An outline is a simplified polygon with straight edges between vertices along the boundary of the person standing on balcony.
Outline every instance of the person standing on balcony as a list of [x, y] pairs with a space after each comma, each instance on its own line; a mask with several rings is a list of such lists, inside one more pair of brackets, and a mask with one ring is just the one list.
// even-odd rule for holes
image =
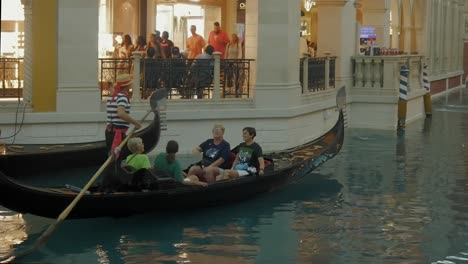
[[[155, 34], [151, 34], [149, 37], [149, 39], [146, 48], [148, 58], [162, 58], [161, 48], [159, 43]], [[153, 55], [151, 56], [148, 55], [148, 50], [149, 48], [153, 48], [154, 50]]]
[[225, 58], [228, 59], [242, 59], [242, 46], [239, 42], [239, 40], [237, 34], [232, 34], [232, 36], [231, 40], [226, 46], [226, 54]]
[[139, 35], [136, 41], [135, 50], [138, 51], [146, 51], [146, 48], [147, 44], [146, 39], [145, 37], [140, 35], [140, 37]]
[[210, 45], [214, 47], [214, 51], [217, 52], [221, 52], [221, 59], [225, 59], [225, 52], [226, 46], [230, 41], [228, 36], [225, 32], [221, 30], [219, 22], [215, 22], [214, 25], [214, 30], [210, 32], [208, 43]]
[[132, 54], [132, 53], [135, 49], [134, 45], [133, 47], [132, 39], [129, 34], [125, 34], [119, 49], [118, 57], [121, 58], [131, 58]]
[[116, 83], [114, 87], [114, 91], [110, 97], [108, 97], [106, 110], [107, 114], [107, 123], [105, 132], [106, 146], [109, 153], [113, 152], [118, 145], [122, 142], [131, 123], [135, 126], [135, 129], [140, 129], [142, 124], [130, 116], [130, 108], [129, 91], [130, 87], [133, 82], [129, 74], [121, 74], [116, 76]]
[[[227, 82], [227, 86], [230, 91], [235, 84], [235, 93], [236, 97], [240, 96], [242, 85], [244, 81], [242, 78], [241, 70], [240, 69], [242, 66], [242, 62], [235, 61], [233, 62], [229, 62], [225, 63], [224, 74], [225, 72], [225, 78]], [[225, 59], [242, 59], [242, 46], [239, 41], [237, 34], [232, 34], [230, 43], [226, 44], [226, 54]]]
[[206, 46], [204, 38], [196, 33], [196, 27], [195, 25], [191, 25], [190, 29], [192, 36], [187, 39], [187, 43], [186, 47], [189, 52], [188, 59], [193, 59], [200, 54], [202, 54], [202, 49]]
[[162, 55], [163, 58], [172, 58], [172, 50], [174, 46], [173, 42], [170, 40], [169, 39], [169, 33], [166, 31], [165, 30], [162, 34], [162, 39], [160, 43]]

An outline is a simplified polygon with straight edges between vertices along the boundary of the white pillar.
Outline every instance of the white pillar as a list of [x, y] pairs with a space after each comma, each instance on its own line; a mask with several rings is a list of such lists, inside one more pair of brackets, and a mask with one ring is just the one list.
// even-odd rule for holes
[[137, 102], [141, 102], [142, 98], [140, 90], [140, 71], [141, 73], [140, 64], [142, 55], [146, 52], [143, 51], [136, 51], [132, 53], [134, 61], [133, 62], [133, 83], [132, 100]]
[[401, 30], [401, 23], [400, 25], [401, 17], [401, 7], [400, 2], [396, 0], [392, 0], [391, 4], [392, 18], [391, 24], [392, 32], [391, 48], [395, 48], [402, 49], [399, 46], [400, 35], [399, 34]]
[[[332, 56], [337, 56], [336, 65], [336, 80], [344, 82], [351, 81], [352, 77], [351, 61], [351, 57], [355, 55], [355, 51], [352, 43], [355, 43], [358, 36], [355, 31], [356, 25], [356, 9], [353, 1], [345, 0], [340, 1], [328, 0], [317, 0], [316, 3], [318, 18], [318, 44], [318, 56], [323, 56], [326, 52], [330, 52]], [[334, 29], [332, 34], [329, 29]], [[336, 86], [341, 86], [337, 82]]]
[[58, 0], [58, 42], [57, 87], [57, 112], [99, 112], [101, 99], [98, 84], [98, 31], [99, 23], [98, 19], [99, 1], [93, 0]]
[[401, 34], [404, 40], [403, 47], [400, 47], [404, 52], [410, 54], [412, 50], [412, 34], [414, 29], [413, 24], [413, 0], [409, 0], [405, 1], [402, 1], [402, 12], [401, 12], [403, 20], [403, 24], [401, 28]]
[[24, 64], [24, 68], [23, 99], [23, 103], [30, 105], [32, 100], [32, 67], [33, 63], [32, 48], [33, 40], [32, 36], [33, 32], [32, 13], [32, 0], [21, 0], [24, 7], [24, 18], [25, 16], [24, 25]]
[[248, 42], [256, 43], [256, 50], [249, 49], [245, 50], [249, 59], [253, 52], [257, 63], [256, 72], [255, 99], [257, 108], [286, 108], [300, 104], [301, 90], [298, 73], [300, 64], [299, 55], [300, 21], [300, 14], [299, 9], [301, 2], [300, 0], [248, 0], [247, 21], [246, 38]]
[[217, 100], [218, 99], [220, 98], [220, 58], [222, 53], [220, 52], [213, 52], [214, 62], [214, 68], [213, 75], [214, 73], [213, 82], [213, 99]]
[[459, 26], [459, 30], [457, 34], [459, 36], [458, 47], [457, 46], [459, 56], [458, 57], [458, 69], [463, 69], [464, 55], [463, 57], [464, 51], [464, 46], [465, 26], [465, 21], [464, 8], [468, 7], [464, 5], [463, 1], [460, 1], [458, 10], [459, 14], [458, 20]]

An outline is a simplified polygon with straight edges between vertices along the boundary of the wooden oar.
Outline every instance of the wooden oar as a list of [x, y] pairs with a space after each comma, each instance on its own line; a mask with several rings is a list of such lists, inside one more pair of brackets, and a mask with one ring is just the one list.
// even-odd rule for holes
[[[60, 224], [70, 213], [82, 197], [101, 174], [112, 161], [114, 157], [111, 155], [98, 170], [75, 198], [59, 216], [54, 223], [50, 225], [47, 229], [35, 242], [31, 247], [15, 255], [15, 259], [22, 257], [31, 253], [36, 250], [42, 246], [46, 243], [48, 239], [57, 228]], [[141, 122], [143, 122], [150, 113], [157, 110], [158, 105], [158, 101], [166, 97], [167, 93], [166, 89], [158, 89], [158, 91], [152, 94], [150, 100], [150, 104], [152, 109], [147, 112], [143, 118]], [[123, 140], [119, 146], [119, 149], [123, 147], [135, 132], [136, 130], [133, 128], [126, 138]], [[1, 261], [0, 262], [7, 259], [9, 259], [13, 256], [9, 256]]]

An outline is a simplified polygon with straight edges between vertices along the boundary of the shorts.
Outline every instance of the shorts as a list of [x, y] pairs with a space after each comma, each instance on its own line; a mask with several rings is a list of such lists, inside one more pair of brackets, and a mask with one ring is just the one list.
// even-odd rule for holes
[[248, 167], [248, 169], [246, 170], [236, 170], [239, 175], [239, 177], [248, 176], [254, 174], [258, 173], [257, 172], [256, 168], [254, 167]]

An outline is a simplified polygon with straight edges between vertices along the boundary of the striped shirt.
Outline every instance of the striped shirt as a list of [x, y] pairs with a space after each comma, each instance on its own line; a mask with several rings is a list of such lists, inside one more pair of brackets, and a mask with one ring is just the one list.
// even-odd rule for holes
[[108, 97], [106, 111], [107, 109], [107, 124], [110, 124], [116, 126], [125, 127], [129, 127], [129, 123], [121, 119], [117, 114], [117, 110], [118, 106], [122, 106], [124, 107], [127, 114], [130, 114], [130, 104], [128, 99], [126, 95], [122, 93], [118, 93], [115, 97], [113, 102], [112, 97]]

